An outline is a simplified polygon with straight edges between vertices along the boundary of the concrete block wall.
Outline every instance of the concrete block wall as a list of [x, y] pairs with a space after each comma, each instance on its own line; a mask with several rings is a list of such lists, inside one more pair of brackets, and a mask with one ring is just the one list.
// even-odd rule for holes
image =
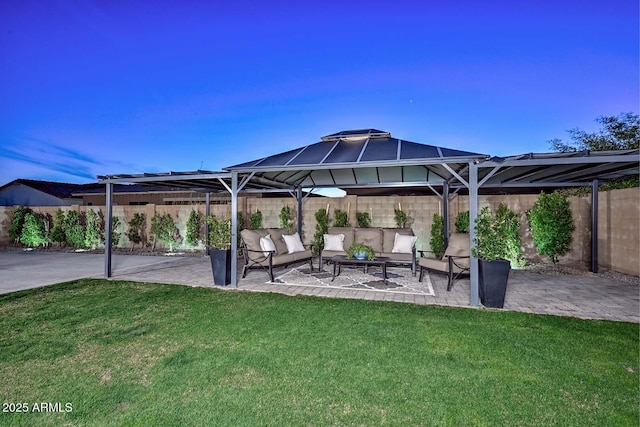
[[[335, 219], [334, 209], [349, 211], [349, 219], [352, 226], [357, 226], [356, 212], [370, 212], [373, 227], [395, 227], [394, 209], [401, 207], [408, 217], [407, 226], [411, 227], [418, 238], [417, 249], [430, 250], [430, 232], [434, 213], [442, 214], [442, 204], [437, 196], [410, 196], [370, 197], [347, 196], [342, 198], [330, 198], [310, 197], [303, 201], [303, 242], [310, 243], [313, 239], [316, 224], [315, 213], [320, 209], [329, 209], [329, 217]], [[599, 192], [599, 222], [598, 233], [600, 266], [628, 274], [640, 275], [640, 188]], [[148, 205], [140, 206], [113, 206], [113, 215], [121, 219], [119, 247], [127, 247], [131, 245], [124, 235], [128, 229], [128, 223], [137, 211], [146, 214], [146, 239], [150, 236], [151, 219], [156, 212], [161, 214], [168, 213], [172, 215], [182, 238], [186, 235], [186, 224], [192, 209], [196, 209], [204, 216], [205, 206], [201, 204], [189, 205]], [[560, 262], [578, 262], [589, 264], [591, 256], [591, 196], [569, 198], [576, 228], [573, 234], [572, 250], [562, 258]], [[538, 262], [545, 258], [537, 254], [524, 213], [533, 206], [539, 196], [535, 195], [503, 195], [479, 196], [479, 207], [488, 206], [495, 211], [502, 201], [513, 210], [521, 213], [521, 236], [525, 257], [531, 262]], [[296, 220], [297, 203], [293, 197], [267, 198], [239, 197], [239, 210], [244, 212], [248, 226], [249, 215], [257, 209], [263, 213], [263, 227], [279, 227], [279, 212], [285, 204], [291, 208], [294, 225]], [[14, 207], [0, 207], [0, 244], [11, 244], [8, 234]], [[54, 216], [58, 208], [64, 211], [75, 210], [82, 213], [91, 208], [105, 215], [105, 206], [64, 206], [60, 207], [32, 207], [34, 211]], [[450, 230], [455, 231], [455, 218], [459, 212], [468, 210], [468, 196], [454, 196], [450, 203]], [[231, 212], [231, 206], [227, 204], [212, 204], [210, 208], [211, 214], [228, 218]], [[183, 243], [180, 248], [187, 248]]]

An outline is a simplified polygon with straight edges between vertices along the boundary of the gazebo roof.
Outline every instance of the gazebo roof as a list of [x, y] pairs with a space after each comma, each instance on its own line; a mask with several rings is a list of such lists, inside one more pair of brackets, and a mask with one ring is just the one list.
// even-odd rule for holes
[[281, 153], [225, 168], [232, 172], [252, 172], [266, 179], [288, 184], [297, 187], [322, 187], [377, 186], [391, 184], [434, 183], [441, 183], [452, 176], [445, 164], [455, 169], [463, 168], [468, 162], [489, 159], [488, 155], [413, 142], [392, 137], [390, 133], [374, 129], [362, 129], [343, 131], [322, 137], [321, 141]]

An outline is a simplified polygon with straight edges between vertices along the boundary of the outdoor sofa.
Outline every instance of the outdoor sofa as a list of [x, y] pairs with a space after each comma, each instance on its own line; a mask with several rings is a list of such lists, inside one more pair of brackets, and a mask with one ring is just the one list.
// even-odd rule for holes
[[346, 255], [346, 251], [350, 245], [356, 242], [371, 246], [377, 256], [390, 258], [389, 264], [409, 266], [414, 276], [416, 275], [416, 252], [415, 243], [417, 239], [411, 228], [382, 228], [330, 227], [324, 237], [324, 244], [320, 251], [319, 269], [323, 269], [323, 262], [328, 260], [337, 255]]
[[275, 281], [273, 271], [274, 267], [286, 266], [292, 264], [304, 261], [309, 261], [310, 269], [313, 270], [312, 255], [311, 247], [305, 248], [300, 239], [298, 233], [292, 234], [286, 229], [270, 228], [268, 229], [257, 229], [253, 230], [247, 229], [241, 231], [241, 239], [242, 237], [241, 249], [244, 260], [242, 278], [246, 277], [247, 270], [253, 268], [260, 268], [264, 269], [268, 272], [271, 282]]

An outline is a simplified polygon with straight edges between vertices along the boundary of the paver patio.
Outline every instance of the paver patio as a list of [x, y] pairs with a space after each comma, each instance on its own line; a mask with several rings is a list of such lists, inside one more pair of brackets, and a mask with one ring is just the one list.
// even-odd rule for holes
[[[549, 276], [525, 271], [513, 270], [510, 277], [505, 302], [504, 310], [574, 317], [588, 319], [600, 319], [640, 323], [640, 290], [637, 284], [628, 283], [599, 276], [593, 277], [571, 276]], [[469, 279], [458, 279], [450, 292], [446, 291], [446, 276], [434, 274], [430, 275], [436, 296], [395, 293], [357, 289], [352, 290], [284, 285], [269, 283], [267, 271], [254, 270], [249, 272], [246, 278], [239, 280], [238, 290], [280, 293], [293, 296], [298, 295], [404, 302], [416, 304], [469, 307]], [[166, 283], [175, 283], [192, 286], [214, 287], [209, 259], [205, 257], [182, 257], [159, 265], [142, 268], [137, 271], [130, 270], [123, 274], [114, 273], [113, 279]], [[234, 289], [230, 286], [223, 289]]]

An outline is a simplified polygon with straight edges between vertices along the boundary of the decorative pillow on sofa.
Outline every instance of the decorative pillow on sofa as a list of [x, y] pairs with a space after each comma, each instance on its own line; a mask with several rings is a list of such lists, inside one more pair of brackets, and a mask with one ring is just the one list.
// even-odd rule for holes
[[286, 244], [289, 253], [302, 252], [306, 251], [301, 241], [299, 234], [297, 233], [291, 235], [284, 235], [282, 236]]
[[345, 238], [345, 234], [324, 234], [324, 250], [337, 251], [344, 251], [344, 247], [343, 243]]
[[396, 233], [395, 236], [394, 247], [393, 245], [392, 253], [409, 253], [409, 254], [413, 252], [413, 247], [417, 239], [417, 236], [403, 235]]
[[270, 251], [276, 251], [276, 247], [275, 244], [271, 238], [269, 234], [264, 237], [260, 237], [260, 246], [261, 248], [264, 252], [264, 256], [268, 256]]

